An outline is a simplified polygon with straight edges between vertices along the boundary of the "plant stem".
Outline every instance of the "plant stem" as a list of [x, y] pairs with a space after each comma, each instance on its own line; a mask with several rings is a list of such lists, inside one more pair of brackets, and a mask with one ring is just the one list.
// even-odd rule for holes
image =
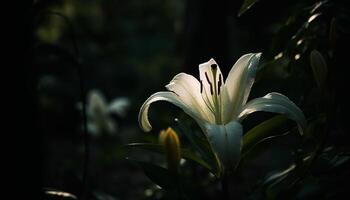
[[228, 200], [230, 199], [229, 188], [229, 177], [227, 173], [225, 172], [223, 175], [221, 182], [223, 195], [223, 199]]

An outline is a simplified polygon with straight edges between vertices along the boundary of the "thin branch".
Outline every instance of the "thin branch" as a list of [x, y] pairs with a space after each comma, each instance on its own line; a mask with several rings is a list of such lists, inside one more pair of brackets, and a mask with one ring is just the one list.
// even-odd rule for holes
[[84, 200], [86, 197], [88, 177], [90, 154], [89, 136], [88, 134], [87, 125], [86, 102], [86, 94], [85, 79], [85, 75], [83, 70], [83, 66], [81, 62], [80, 54], [77, 42], [76, 35], [71, 22], [66, 16], [58, 12], [49, 11], [45, 13], [61, 17], [66, 23], [68, 25], [69, 31], [72, 41], [74, 51], [75, 59], [76, 59], [74, 63], [76, 64], [79, 78], [80, 94], [80, 99], [82, 103], [82, 114], [83, 126], [84, 146], [85, 152], [84, 156], [83, 167], [83, 173], [82, 180], [83, 188], [80, 195], [80, 199]]

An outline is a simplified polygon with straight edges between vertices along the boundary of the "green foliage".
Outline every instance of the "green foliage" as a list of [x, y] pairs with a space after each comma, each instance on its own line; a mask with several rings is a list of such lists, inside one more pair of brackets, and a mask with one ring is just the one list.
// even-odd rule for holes
[[257, 145], [263, 141], [265, 141], [272, 138], [277, 135], [282, 134], [278, 132], [276, 134], [276, 129], [279, 128], [285, 124], [288, 120], [288, 118], [282, 115], [279, 115], [272, 118], [261, 123], [250, 130], [245, 134], [243, 138], [242, 157], [244, 157], [249, 151], [253, 149], [255, 145]]
[[314, 77], [315, 80], [318, 86], [319, 87], [323, 87], [325, 83], [327, 76], [327, 71], [328, 71], [327, 67], [326, 62], [321, 54], [321, 53], [316, 50], [312, 50], [310, 54], [310, 65], [311, 65]]
[[[333, 147], [327, 147], [321, 154], [314, 165], [310, 168], [309, 163], [311, 159], [311, 155], [304, 156], [299, 164], [295, 163], [284, 169], [275, 171], [264, 178], [259, 184], [261, 195], [268, 199], [274, 199], [287, 198], [292, 195], [301, 198], [321, 197], [328, 192], [326, 191], [321, 191], [331, 185], [338, 178], [330, 176], [330, 173], [339, 170], [338, 172], [342, 174], [346, 173], [346, 168], [350, 165], [350, 156], [346, 153], [337, 153]], [[301, 179], [309, 170], [312, 170], [311, 176], [305, 179]], [[325, 177], [318, 177], [321, 173]], [[336, 190], [341, 192], [341, 187]]]
[[[132, 144], [128, 144], [124, 147], [129, 148], [137, 148], [146, 150], [158, 153], [164, 154], [164, 150], [163, 146], [159, 144], [145, 143], [130, 143]], [[188, 149], [181, 149], [181, 156], [185, 159], [187, 159], [193, 161], [207, 169], [211, 171], [212, 169], [212, 167], [207, 163], [199, 157], [193, 152], [192, 152]]]
[[244, 0], [244, 1], [239, 11], [238, 16], [240, 16], [248, 10], [256, 3], [259, 1], [257, 0]]
[[148, 162], [142, 162], [138, 161], [139, 166], [141, 166], [146, 176], [153, 182], [163, 188], [167, 190], [169, 190], [173, 189], [177, 187], [177, 184], [175, 180], [174, 182], [174, 176], [166, 169], [156, 165], [152, 164]]

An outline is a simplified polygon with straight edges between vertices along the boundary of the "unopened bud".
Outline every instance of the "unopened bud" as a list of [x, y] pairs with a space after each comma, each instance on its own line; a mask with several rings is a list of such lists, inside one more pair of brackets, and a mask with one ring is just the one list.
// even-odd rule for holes
[[167, 162], [168, 169], [173, 172], [177, 173], [178, 172], [178, 168], [180, 161], [181, 157], [180, 148], [180, 142], [178, 137], [175, 131], [170, 127], [169, 128], [160, 132], [159, 141], [164, 147], [165, 154]]

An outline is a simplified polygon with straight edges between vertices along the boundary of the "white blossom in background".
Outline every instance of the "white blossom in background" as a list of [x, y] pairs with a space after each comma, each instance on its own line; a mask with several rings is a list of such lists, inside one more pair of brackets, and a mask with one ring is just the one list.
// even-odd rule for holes
[[[127, 112], [130, 106], [130, 102], [128, 98], [124, 97], [120, 97], [115, 99], [108, 103], [102, 93], [98, 90], [94, 89], [88, 93], [87, 102], [86, 109], [87, 107], [87, 124], [88, 132], [92, 135], [97, 136], [106, 133], [112, 135], [118, 131], [118, 126], [114, 119], [110, 115], [114, 114], [122, 118], [126, 117]], [[81, 102], [78, 107], [81, 109]]]

